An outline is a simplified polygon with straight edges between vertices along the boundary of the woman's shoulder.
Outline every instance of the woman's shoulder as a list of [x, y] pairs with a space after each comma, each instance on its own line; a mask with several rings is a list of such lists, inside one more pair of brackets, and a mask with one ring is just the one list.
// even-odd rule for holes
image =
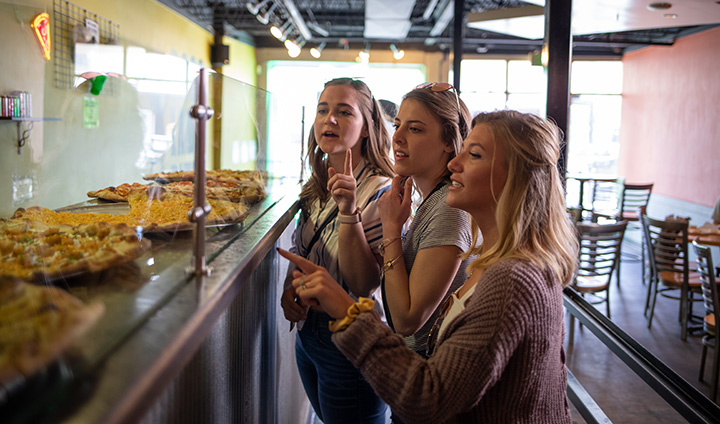
[[560, 287], [560, 284], [549, 269], [538, 264], [528, 259], [519, 257], [512, 257], [502, 259], [490, 266], [484, 273], [482, 278], [487, 280], [490, 285], [496, 286], [499, 281], [503, 281], [503, 285], [507, 288], [519, 293], [524, 292], [533, 295], [547, 291], [555, 286]]

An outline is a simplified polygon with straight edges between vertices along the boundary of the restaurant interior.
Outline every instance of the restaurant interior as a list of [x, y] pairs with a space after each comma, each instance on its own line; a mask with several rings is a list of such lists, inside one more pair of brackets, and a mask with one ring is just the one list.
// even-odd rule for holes
[[[124, 269], [87, 277], [64, 277], [53, 282], [83, 299], [103, 299], [108, 310], [99, 328], [77, 342], [87, 362], [58, 366], [64, 376], [56, 382], [51, 371], [0, 390], [0, 413], [14, 422], [316, 422], [294, 366], [293, 336], [279, 307], [279, 288], [287, 266], [271, 247], [289, 247], [299, 183], [306, 175], [304, 144], [322, 82], [345, 75], [365, 80], [378, 98], [400, 103], [403, 93], [426, 81], [451, 82], [473, 113], [508, 107], [558, 120], [565, 133], [566, 206], [593, 260], [579, 259], [587, 274], [580, 273], [566, 297], [566, 348], [574, 422], [720, 422], [717, 342], [704, 323], [711, 286], [720, 262], [720, 228], [710, 215], [720, 198], [720, 104], [720, 1], [578, 0], [570, 3], [559, 0], [328, 0], [218, 0], [72, 0], [0, 0], [1, 67], [0, 96], [22, 99], [22, 111], [0, 117], [0, 138], [6, 151], [0, 157], [0, 218], [11, 218], [17, 209], [41, 206], [55, 210], [87, 204], [86, 191], [140, 181], [145, 173], [199, 169], [256, 169], [268, 173], [268, 197], [250, 209], [244, 225], [207, 229], [206, 252], [213, 274], [183, 274], [193, 250], [190, 234], [152, 234], [153, 251], [139, 258], [131, 276]], [[204, 120], [186, 112], [202, 101], [204, 92], [215, 114], [207, 118], [206, 155], [198, 160], [197, 125]], [[660, 238], [672, 232], [672, 260], [663, 262]], [[46, 12], [51, 43], [43, 43], [36, 19]], [[545, 22], [567, 22], [565, 44]], [[568, 101], [559, 111], [550, 107], [557, 86]], [[599, 271], [597, 251], [607, 248], [609, 266]], [[558, 51], [571, 61], [557, 64]]]

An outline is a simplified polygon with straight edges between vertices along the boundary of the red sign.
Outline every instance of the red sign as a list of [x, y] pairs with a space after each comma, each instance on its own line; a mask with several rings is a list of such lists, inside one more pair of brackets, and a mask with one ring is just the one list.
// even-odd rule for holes
[[36, 36], [39, 41], [43, 51], [43, 55], [48, 62], [51, 57], [51, 51], [50, 28], [49, 17], [48, 13], [41, 13], [35, 17], [31, 25], [34, 31]]

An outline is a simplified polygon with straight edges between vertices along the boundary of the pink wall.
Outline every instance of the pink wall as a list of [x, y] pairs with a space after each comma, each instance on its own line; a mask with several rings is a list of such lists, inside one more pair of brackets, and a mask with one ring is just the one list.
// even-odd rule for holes
[[628, 53], [623, 57], [623, 100], [620, 139], [619, 175], [624, 175], [628, 182], [655, 182], [653, 193], [712, 207], [720, 196], [720, 28], [713, 29], [681, 38], [671, 47], [654, 46]]

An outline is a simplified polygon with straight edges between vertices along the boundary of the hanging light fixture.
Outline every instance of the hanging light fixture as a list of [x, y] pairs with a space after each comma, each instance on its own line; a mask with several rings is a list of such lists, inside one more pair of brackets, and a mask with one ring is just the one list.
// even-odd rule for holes
[[301, 52], [302, 47], [307, 43], [303, 40], [299, 40], [292, 41], [288, 39], [284, 43], [284, 44], [288, 51], [288, 55], [292, 58], [298, 57]]
[[364, 48], [358, 53], [358, 57], [356, 58], [356, 62], [365, 64], [369, 63], [370, 51], [370, 44], [366, 43]]
[[326, 44], [327, 43], [323, 42], [321, 44], [316, 47], [311, 48], [310, 50], [310, 54], [316, 59], [321, 57], [321, 53], [324, 48], [325, 48]]
[[390, 44], [389, 49], [393, 52], [393, 56], [396, 60], [400, 60], [404, 57], [405, 53], [405, 51], [397, 48], [398, 47], [394, 44]]
[[281, 41], [285, 41], [291, 29], [291, 21], [287, 21], [280, 27], [273, 25], [270, 29], [270, 31], [273, 36]]
[[274, 9], [276, 8], [277, 4], [273, 2], [273, 5], [266, 11], [264, 15], [260, 15], [260, 14], [256, 15], [257, 20], [264, 25], [266, 25], [269, 23], [270, 17]]
[[264, 0], [257, 4], [252, 3], [254, 2], [247, 2], [246, 6], [248, 10], [251, 14], [256, 15], [258, 14], [260, 9], [266, 5], [271, 0]]

